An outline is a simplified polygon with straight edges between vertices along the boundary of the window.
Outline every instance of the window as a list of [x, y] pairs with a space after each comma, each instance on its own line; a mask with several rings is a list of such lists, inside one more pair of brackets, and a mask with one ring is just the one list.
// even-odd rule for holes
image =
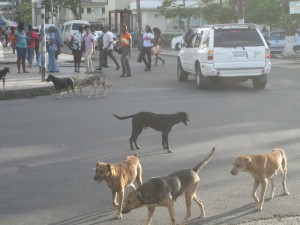
[[90, 14], [91, 14], [91, 8], [87, 8], [87, 13]]

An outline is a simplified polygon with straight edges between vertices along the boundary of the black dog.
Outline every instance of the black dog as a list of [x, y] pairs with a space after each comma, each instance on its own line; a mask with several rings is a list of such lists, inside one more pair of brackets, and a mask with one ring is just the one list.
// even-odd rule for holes
[[168, 153], [173, 153], [169, 148], [168, 137], [169, 132], [172, 130], [173, 126], [181, 122], [188, 126], [188, 122], [190, 121], [188, 113], [184, 112], [180, 112], [173, 114], [157, 114], [149, 112], [140, 112], [133, 115], [128, 116], [120, 117], [114, 114], [113, 115], [117, 118], [121, 120], [132, 118], [132, 134], [129, 140], [131, 149], [134, 150], [133, 145], [133, 141], [136, 148], [140, 149], [137, 143], [137, 139], [140, 134], [144, 128], [150, 127], [158, 131], [162, 131], [162, 143], [163, 149], [167, 149]]
[[3, 90], [5, 90], [5, 82], [6, 74], [9, 73], [10, 73], [10, 69], [7, 67], [4, 68], [4, 69], [0, 71], [0, 81], [2, 78], [3, 82]]
[[69, 95], [69, 86], [72, 90], [74, 95], [75, 95], [74, 86], [74, 80], [71, 78], [58, 78], [50, 74], [46, 79], [47, 82], [53, 82], [57, 96], [57, 98], [60, 98], [60, 91], [63, 89], [67, 89], [68, 97]]

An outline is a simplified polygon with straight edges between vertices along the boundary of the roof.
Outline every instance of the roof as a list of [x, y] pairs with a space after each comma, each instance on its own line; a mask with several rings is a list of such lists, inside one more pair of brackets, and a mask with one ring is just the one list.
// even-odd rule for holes
[[[153, 10], [158, 8], [156, 7], [162, 6], [162, 1], [160, 0], [141, 0], [140, 3], [140, 9], [144, 9]], [[198, 1], [196, 0], [186, 0], [185, 3], [186, 8], [195, 8], [199, 6]], [[136, 1], [134, 1], [130, 3], [130, 10], [136, 10]], [[177, 5], [183, 5], [183, 0], [178, 0], [177, 3]]]

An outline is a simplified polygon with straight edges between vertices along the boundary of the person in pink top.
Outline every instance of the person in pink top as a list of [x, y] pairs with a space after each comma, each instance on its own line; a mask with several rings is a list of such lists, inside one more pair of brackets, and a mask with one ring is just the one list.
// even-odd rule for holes
[[33, 30], [33, 28], [31, 24], [30, 24], [27, 26], [28, 30], [26, 34], [27, 50], [27, 58], [30, 69], [32, 67], [32, 63], [34, 58], [35, 50], [36, 46], [36, 42], [39, 42], [39, 36]]
[[94, 70], [92, 62], [92, 55], [95, 51], [95, 47], [94, 38], [92, 34], [90, 32], [90, 28], [87, 24], [84, 29], [85, 31], [85, 33], [83, 37], [83, 40], [85, 44], [85, 52], [84, 56], [85, 60], [85, 65], [86, 69], [85, 73], [87, 74], [91, 74], [95, 71]]

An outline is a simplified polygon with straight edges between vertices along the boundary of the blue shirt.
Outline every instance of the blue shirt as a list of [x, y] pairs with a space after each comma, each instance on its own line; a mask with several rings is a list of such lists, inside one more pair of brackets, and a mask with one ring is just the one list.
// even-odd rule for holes
[[26, 35], [25, 31], [24, 30], [21, 32], [17, 31], [15, 32], [15, 36], [17, 39], [16, 47], [23, 48], [27, 48]]
[[49, 45], [49, 50], [56, 51], [58, 50], [58, 46], [56, 40], [56, 36], [54, 32], [53, 32], [49, 34], [48, 38], [48, 42], [52, 44]]

